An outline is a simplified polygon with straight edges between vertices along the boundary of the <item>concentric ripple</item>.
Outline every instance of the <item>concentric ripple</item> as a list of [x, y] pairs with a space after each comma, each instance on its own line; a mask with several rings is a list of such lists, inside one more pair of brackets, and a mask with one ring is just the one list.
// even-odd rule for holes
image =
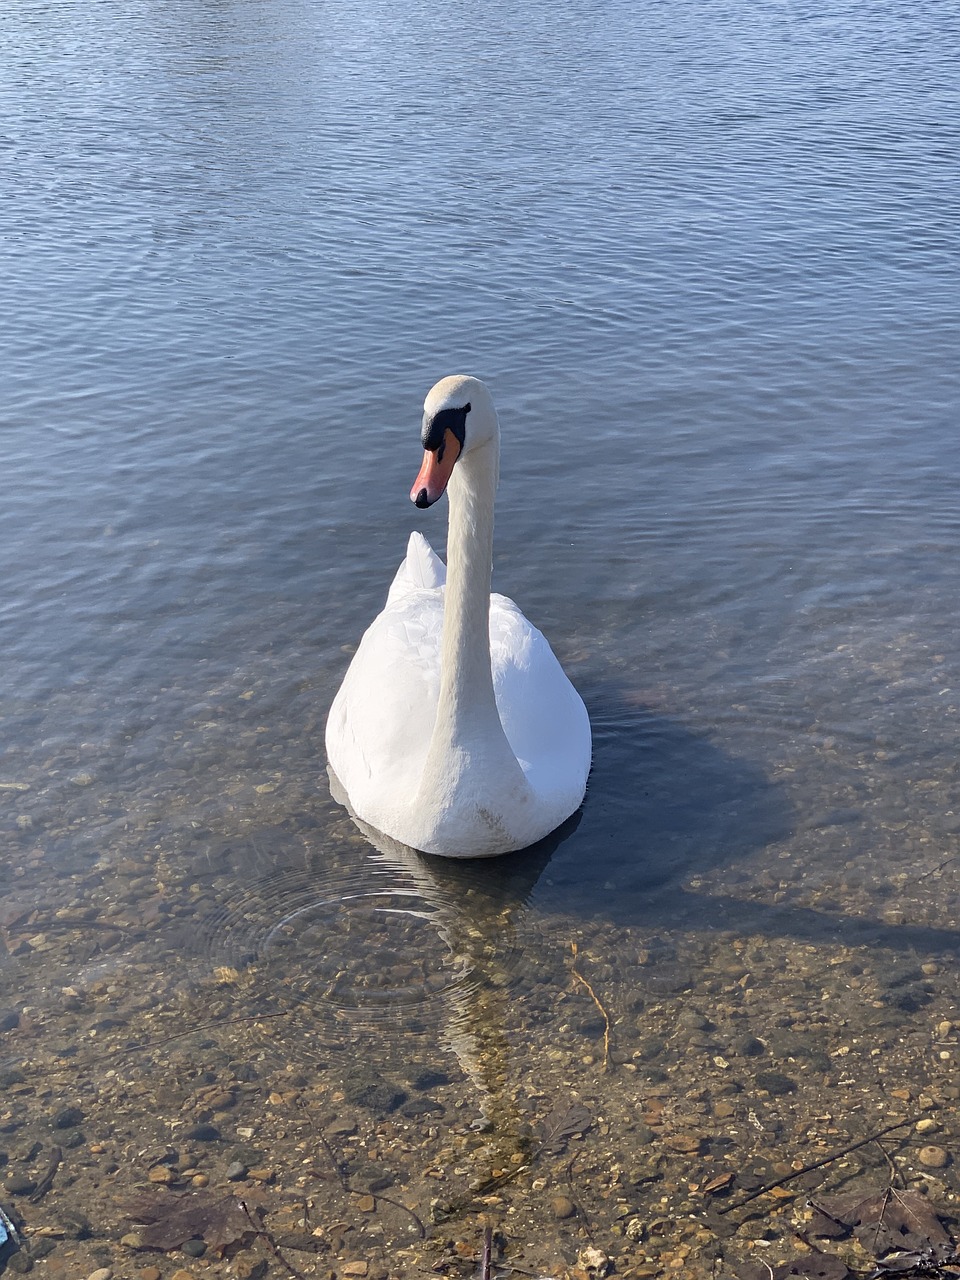
[[[281, 869], [229, 889], [229, 896], [197, 922], [204, 958], [211, 970], [236, 970], [243, 984], [245, 1001], [254, 1009], [268, 1005], [310, 1024], [321, 1038], [336, 1026], [336, 1041], [341, 1043], [346, 1029], [375, 1029], [394, 1022], [407, 1034], [427, 1033], [463, 1020], [481, 990], [509, 988], [520, 977], [522, 960], [530, 958], [531, 924], [521, 909], [525, 895], [516, 869], [507, 877], [466, 867], [438, 865], [410, 851], [375, 852], [353, 847], [349, 864], [318, 860], [304, 869]], [[528, 890], [543, 864], [540, 860], [522, 877]]]

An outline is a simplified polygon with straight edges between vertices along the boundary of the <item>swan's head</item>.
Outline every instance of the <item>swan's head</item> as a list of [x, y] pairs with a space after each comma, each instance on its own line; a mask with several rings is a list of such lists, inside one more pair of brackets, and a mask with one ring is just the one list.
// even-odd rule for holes
[[473, 451], [498, 440], [499, 432], [497, 417], [489, 391], [479, 379], [464, 375], [452, 375], [444, 378], [435, 384], [425, 399], [421, 437], [424, 449], [423, 463], [411, 490], [410, 497], [418, 507], [427, 508], [443, 495], [457, 460]]

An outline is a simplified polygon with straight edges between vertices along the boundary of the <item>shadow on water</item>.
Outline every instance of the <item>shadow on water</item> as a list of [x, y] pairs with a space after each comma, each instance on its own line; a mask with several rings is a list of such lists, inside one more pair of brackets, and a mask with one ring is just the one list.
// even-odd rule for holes
[[788, 849], [798, 823], [786, 790], [754, 762], [733, 756], [675, 719], [625, 698], [604, 698], [590, 705], [594, 737], [594, 763], [580, 825], [564, 834], [532, 897], [539, 909], [645, 928], [697, 930], [708, 928], [850, 946], [879, 946], [918, 953], [960, 949], [960, 929], [886, 924], [881, 920], [792, 905], [769, 904], [721, 893], [704, 894], [683, 885], [692, 876], [741, 862], [768, 849], [791, 861], [801, 855]]
[[562, 840], [538, 884], [532, 900], [538, 909], [644, 928], [698, 930], [706, 928], [848, 946], [879, 946], [918, 953], [960, 949], [960, 930], [884, 923], [877, 919], [792, 905], [770, 904], [722, 893], [702, 894], [684, 885], [692, 876], [738, 864], [770, 849], [772, 866], [780, 867], [802, 856], [789, 848], [798, 820], [786, 791], [756, 762], [733, 756], [675, 719], [625, 696], [601, 695], [592, 702], [586, 689], [594, 735], [594, 763], [580, 825]]
[[735, 862], [789, 836], [794, 820], [785, 792], [754, 762], [734, 757], [676, 719], [623, 698], [589, 701], [594, 737], [594, 759], [580, 828], [552, 860], [549, 875], [553, 899], [567, 898], [569, 910], [622, 923], [634, 923], [658, 889], [672, 888], [691, 874]]

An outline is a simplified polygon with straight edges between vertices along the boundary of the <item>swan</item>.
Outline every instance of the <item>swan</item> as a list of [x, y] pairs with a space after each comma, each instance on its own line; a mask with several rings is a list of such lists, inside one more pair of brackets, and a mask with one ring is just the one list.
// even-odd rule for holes
[[499, 422], [491, 395], [480, 379], [456, 374], [439, 380], [425, 398], [422, 425], [423, 463], [409, 495], [418, 508], [428, 508], [448, 491], [449, 506], [446, 568], [420, 533], [413, 532], [383, 609], [364, 634], [331, 706], [326, 727], [326, 750], [334, 797], [362, 822], [412, 849], [453, 858], [487, 857], [525, 848], [547, 835], [578, 809], [584, 797], [591, 760], [591, 730], [585, 706], [544, 638], [509, 598], [491, 593], [494, 502], [499, 470]]

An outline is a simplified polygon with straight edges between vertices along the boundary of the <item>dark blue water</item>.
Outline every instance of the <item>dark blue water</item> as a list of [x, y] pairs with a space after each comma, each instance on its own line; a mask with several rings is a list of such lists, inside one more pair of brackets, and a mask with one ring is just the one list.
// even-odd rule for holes
[[[802, 5], [504, 8], [213, 4], [17, 7], [4, 21], [3, 384], [2, 612], [7, 694], [32, 717], [82, 681], [77, 716], [122, 722], [155, 698], [173, 726], [188, 700], [271, 653], [288, 681], [307, 680], [319, 715], [344, 665], [340, 651], [372, 617], [415, 515], [406, 502], [421, 396], [438, 375], [465, 367], [490, 380], [501, 408], [506, 443], [498, 530], [499, 580], [567, 655], [586, 649], [582, 679], [615, 721], [620, 672], [639, 689], [662, 688], [666, 711], [716, 736], [715, 716], [743, 703], [743, 742], [757, 722], [816, 714], [834, 734], [868, 733], [888, 690], [863, 691], [872, 647], [889, 658], [903, 630], [914, 636], [904, 661], [926, 667], [925, 646], [946, 651], [935, 677], [951, 684], [957, 657], [951, 622], [957, 518], [957, 18], [951, 5], [812, 8]], [[6, 740], [19, 762], [34, 746], [12, 718]], [[921, 734], [914, 698], [897, 731], [911, 743]], [[921, 731], [947, 728], [940, 700]], [[69, 700], [57, 719], [69, 739]]]
[[[598, 752], [581, 823], [534, 876], [531, 937], [555, 919], [616, 925], [635, 946], [644, 929], [717, 925], [778, 939], [899, 945], [890, 928], [910, 927], [910, 947], [954, 947], [958, 814], [960, 438], [960, 17], [953, 3], [510, 4], [186, 0], [165, 4], [7, 4], [0, 27], [0, 334], [0, 634], [3, 680], [0, 810], [24, 899], [43, 902], [64, 872], [103, 874], [148, 847], [189, 867], [202, 849], [299, 826], [308, 831], [314, 877], [342, 862], [353, 885], [369, 874], [326, 790], [321, 727], [349, 651], [380, 604], [411, 527], [443, 546], [443, 513], [416, 513], [406, 496], [419, 462], [419, 404], [438, 376], [468, 370], [490, 382], [504, 434], [495, 579], [549, 636], [591, 709]], [[903, 883], [944, 864], [944, 876], [910, 898]], [[294, 854], [271, 843], [253, 875]]]

